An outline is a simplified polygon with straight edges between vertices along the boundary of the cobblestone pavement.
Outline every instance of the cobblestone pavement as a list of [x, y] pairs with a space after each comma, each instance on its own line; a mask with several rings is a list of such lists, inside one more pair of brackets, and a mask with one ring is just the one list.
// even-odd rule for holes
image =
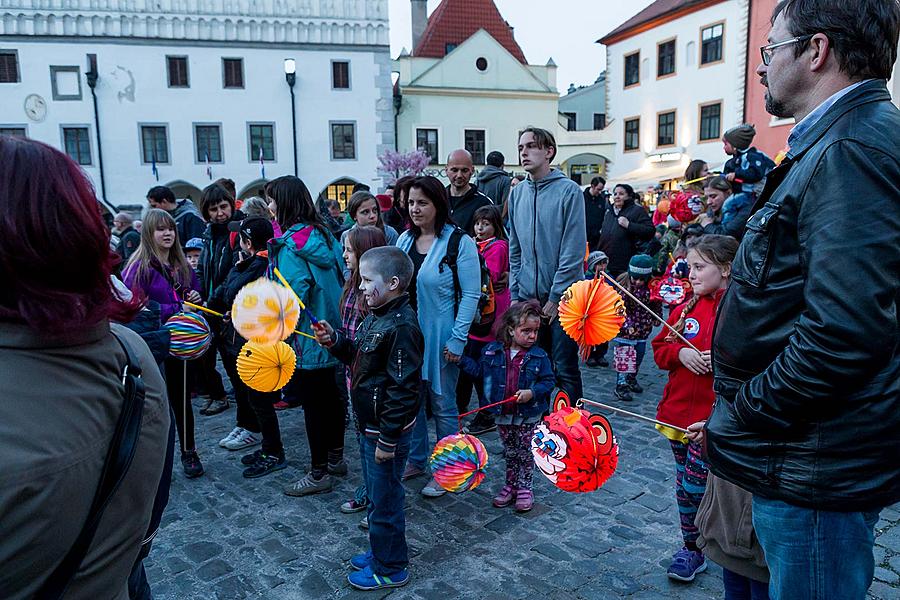
[[[197, 480], [186, 480], [177, 465], [165, 521], [145, 564], [156, 599], [267, 599], [374, 598], [444, 600], [463, 598], [635, 599], [709, 599], [722, 597], [721, 569], [714, 564], [692, 584], [682, 585], [669, 581], [664, 573], [672, 554], [681, 546], [673, 489], [673, 462], [667, 441], [647, 424], [619, 417], [610, 418], [621, 446], [618, 473], [599, 491], [581, 495], [559, 491], [537, 472], [535, 476], [535, 509], [524, 515], [491, 506], [492, 493], [503, 481], [501, 447], [495, 431], [483, 437], [490, 455], [487, 479], [475, 491], [428, 500], [418, 493], [425, 480], [412, 480], [407, 487], [407, 534], [411, 549], [411, 582], [403, 588], [382, 592], [356, 592], [347, 584], [348, 557], [367, 548], [367, 534], [357, 526], [362, 514], [344, 515], [337, 508], [351, 496], [360, 480], [355, 438], [348, 432], [347, 443], [351, 472], [331, 493], [295, 499], [283, 495], [282, 487], [302, 476], [308, 460], [301, 409], [279, 412], [289, 463], [288, 469], [253, 481], [241, 478], [240, 452], [227, 452], [216, 445], [233, 427], [234, 409], [213, 417], [197, 416], [197, 439], [206, 474]], [[869, 596], [886, 600], [900, 597], [900, 504], [884, 510], [877, 527], [875, 580]], [[646, 389], [628, 408], [652, 416], [667, 376], [657, 369], [648, 355], [639, 378]], [[614, 375], [610, 369], [584, 369], [586, 397], [611, 404]]]

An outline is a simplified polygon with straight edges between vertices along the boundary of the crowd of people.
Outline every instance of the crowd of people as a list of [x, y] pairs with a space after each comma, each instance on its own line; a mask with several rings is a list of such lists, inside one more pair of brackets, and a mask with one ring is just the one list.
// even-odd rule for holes
[[[446, 494], [427, 467], [437, 440], [458, 432], [460, 414], [479, 409], [463, 430], [476, 436], [498, 430], [507, 473], [491, 502], [524, 513], [534, 508], [532, 431], [549, 409], [554, 389], [581, 399], [583, 367], [608, 366], [606, 345], [594, 348], [585, 362], [558, 320], [560, 298], [578, 280], [610, 277], [625, 291], [626, 320], [612, 341], [618, 403], [644, 392], [637, 375], [648, 350], [668, 378], [656, 415], [673, 454], [677, 511], [683, 542], [666, 571], [670, 578], [689, 583], [713, 560], [723, 567], [726, 599], [862, 598], [873, 576], [873, 527], [880, 509], [900, 499], [897, 427], [900, 392], [897, 313], [900, 237], [897, 147], [885, 132], [900, 124], [884, 85], [895, 58], [900, 8], [867, 0], [861, 10], [890, 34], [882, 49], [837, 0], [815, 0], [823, 9], [811, 17], [793, 0], [778, 5], [761, 67], [771, 113], [798, 120], [780, 166], [753, 146], [754, 128], [743, 124], [725, 131], [722, 148], [730, 157], [720, 174], [693, 160], [680, 187], [649, 212], [631, 185], [618, 183], [609, 195], [599, 175], [584, 189], [552, 166], [557, 148], [552, 132], [528, 126], [517, 140], [523, 179], [505, 172], [501, 153], [493, 151], [477, 180], [471, 154], [457, 149], [447, 157], [449, 186], [430, 176], [403, 176], [378, 196], [361, 184], [346, 200], [346, 214], [311, 194], [301, 178], [286, 175], [267, 182], [260, 197], [238, 202], [233, 182], [224, 178], [207, 186], [196, 205], [160, 185], [149, 190], [143, 215], [115, 214], [112, 240], [85, 175], [65, 154], [37, 142], [0, 136], [0, 266], [6, 286], [0, 293], [0, 391], [4, 398], [4, 467], [10, 482], [0, 495], [3, 530], [17, 532], [0, 543], [0, 587], [14, 597], [93, 597], [117, 589], [116, 598], [150, 598], [142, 564], [166, 504], [176, 437], [184, 476], [195, 480], [206, 470], [196, 449], [192, 396], [207, 396], [202, 414], [218, 414], [235, 405], [233, 430], [218, 443], [224, 451], [242, 451], [243, 477], [260, 478], [285, 468], [294, 441], [282, 439], [277, 409], [302, 405], [310, 465], [306, 474], [283, 489], [289, 497], [325, 493], [351, 471], [347, 455], [358, 452], [362, 484], [336, 511], [365, 514], [360, 525], [369, 531], [369, 548], [350, 559], [349, 583], [362, 591], [402, 586], [410, 579], [404, 503], [406, 482], [420, 478], [425, 499]], [[235, 363], [244, 341], [231, 322], [229, 310], [242, 287], [277, 270], [306, 307], [290, 343], [297, 357], [295, 374], [281, 392], [258, 392], [242, 382]], [[212, 346], [201, 358], [187, 362], [170, 355], [166, 320], [200, 307], [224, 316], [209, 316]], [[851, 214], [834, 193], [849, 168], [871, 205]], [[666, 310], [652, 283], [659, 276], [688, 279], [691, 290]], [[349, 454], [343, 446], [349, 421], [359, 446]], [[823, 34], [820, 14], [845, 16]], [[229, 397], [219, 364], [234, 391]], [[663, 317], [671, 327], [653, 331]]]

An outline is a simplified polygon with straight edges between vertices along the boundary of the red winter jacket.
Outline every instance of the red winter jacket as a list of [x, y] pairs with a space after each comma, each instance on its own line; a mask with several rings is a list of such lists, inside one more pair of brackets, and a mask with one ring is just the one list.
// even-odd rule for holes
[[[696, 375], [687, 369], [678, 358], [679, 351], [687, 346], [680, 340], [669, 342], [665, 340], [669, 330], [664, 327], [652, 342], [654, 360], [660, 368], [669, 371], [669, 380], [664, 389], [663, 396], [657, 408], [657, 419], [682, 428], [709, 417], [714, 400], [712, 372], [701, 376]], [[701, 351], [710, 350], [716, 313], [720, 301], [725, 291], [720, 289], [714, 296], [703, 296], [687, 317], [682, 335]], [[686, 305], [682, 304], [672, 311], [667, 322], [671, 325], [676, 324]]]

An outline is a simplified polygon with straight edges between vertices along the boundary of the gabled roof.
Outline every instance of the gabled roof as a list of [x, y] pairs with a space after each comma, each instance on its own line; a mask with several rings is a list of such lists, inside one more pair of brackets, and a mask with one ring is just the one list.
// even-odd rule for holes
[[442, 0], [441, 4], [436, 8], [429, 18], [426, 28], [412, 55], [418, 57], [443, 58], [447, 53], [447, 45], [458, 46], [480, 29], [484, 29], [494, 38], [522, 64], [527, 64], [523, 51], [515, 40], [512, 29], [503, 18], [492, 0]]
[[603, 37], [597, 43], [608, 45], [625, 39], [681, 17], [719, 3], [726, 0], [657, 0]]

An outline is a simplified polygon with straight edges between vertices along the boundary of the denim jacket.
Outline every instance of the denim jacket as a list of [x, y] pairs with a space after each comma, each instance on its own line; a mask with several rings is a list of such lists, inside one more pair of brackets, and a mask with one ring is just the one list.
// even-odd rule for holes
[[[509, 397], [519, 390], [531, 389], [534, 396], [530, 402], [522, 404], [513, 404], [515, 413], [527, 417], [540, 417], [549, 407], [550, 395], [555, 385], [555, 379], [550, 360], [545, 351], [535, 345], [527, 351], [522, 361], [517, 390], [506, 390], [506, 350], [500, 342], [492, 342], [485, 347], [478, 362], [467, 356], [460, 357], [459, 367], [473, 378], [483, 378], [483, 390], [488, 403], [499, 402]], [[505, 405], [501, 405], [486, 410], [495, 414], [500, 414]]]

